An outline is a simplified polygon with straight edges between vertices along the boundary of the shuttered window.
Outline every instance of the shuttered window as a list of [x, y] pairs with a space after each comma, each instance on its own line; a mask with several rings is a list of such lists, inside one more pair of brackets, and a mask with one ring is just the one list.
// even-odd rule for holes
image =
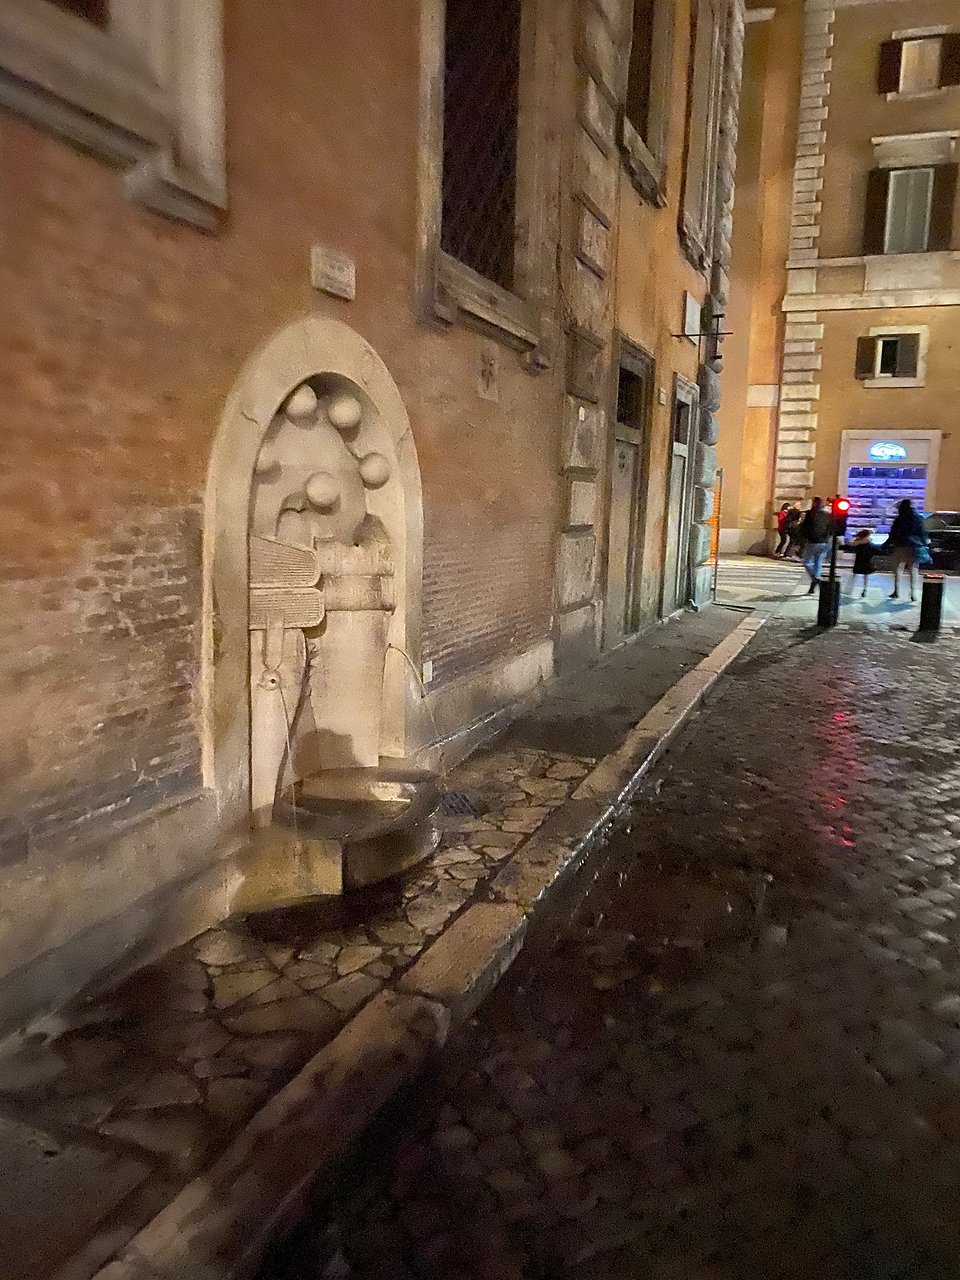
[[649, 125], [653, 63], [654, 20], [656, 4], [655, 0], [635, 0], [633, 11], [633, 30], [629, 66], [625, 114], [644, 142], [650, 146]]
[[864, 255], [897, 254], [946, 251], [952, 247], [957, 178], [957, 165], [938, 165], [896, 169], [876, 169], [870, 173], [866, 191], [863, 249]]
[[920, 347], [920, 333], [906, 333], [863, 337], [857, 340], [855, 375], [858, 380], [915, 379], [918, 375]]
[[884, 253], [909, 253], [926, 251], [928, 243], [934, 172], [932, 167], [889, 171], [884, 243]]
[[626, 94], [620, 126], [620, 142], [628, 172], [637, 190], [653, 203], [661, 206], [665, 203], [664, 180], [664, 164], [673, 60], [673, 0], [634, 0], [632, 16], [632, 32]]
[[686, 150], [680, 224], [682, 245], [689, 258], [698, 269], [706, 263], [709, 248], [723, 57], [723, 51], [719, 21], [711, 0], [697, 0], [691, 15], [691, 45]]
[[879, 52], [877, 86], [881, 94], [915, 93], [931, 92], [939, 88], [960, 85], [960, 33], [949, 33], [939, 36], [887, 40], [881, 44]]

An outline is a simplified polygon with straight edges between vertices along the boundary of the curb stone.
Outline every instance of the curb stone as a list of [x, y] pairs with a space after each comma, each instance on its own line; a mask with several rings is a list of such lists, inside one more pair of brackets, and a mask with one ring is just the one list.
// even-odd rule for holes
[[528, 922], [562, 881], [581, 864], [612, 818], [625, 807], [645, 776], [717, 680], [766, 622], [764, 615], [749, 615], [706, 658], [684, 675], [579, 785], [569, 800], [554, 811], [491, 881], [492, 902], [474, 903], [448, 927], [392, 990], [386, 988], [259, 1110], [211, 1167], [193, 1180], [133, 1238], [118, 1257], [97, 1272], [93, 1280], [247, 1280], [255, 1273], [265, 1249], [317, 1175], [332, 1166], [393, 1095], [414, 1078], [431, 1053], [443, 1047], [450, 1028], [464, 1021], [491, 991], [521, 949]]

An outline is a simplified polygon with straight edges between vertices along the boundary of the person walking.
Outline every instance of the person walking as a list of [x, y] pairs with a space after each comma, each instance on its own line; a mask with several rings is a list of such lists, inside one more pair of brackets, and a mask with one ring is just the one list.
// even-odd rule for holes
[[780, 510], [777, 514], [777, 524], [778, 542], [773, 554], [775, 558], [784, 558], [790, 542], [790, 536], [788, 530], [788, 520], [791, 507], [789, 502], [784, 502]]
[[799, 504], [795, 502], [789, 509], [785, 525], [788, 538], [788, 546], [784, 559], [793, 556], [799, 559], [802, 555], [801, 528], [804, 514]]
[[930, 564], [930, 557], [927, 548], [929, 541], [923, 517], [917, 512], [909, 498], [904, 498], [898, 503], [897, 510], [884, 550], [891, 552], [894, 578], [894, 588], [890, 598], [899, 599], [899, 579], [901, 569], [905, 569], [909, 580], [910, 600], [915, 602], [915, 571], [918, 565]]
[[800, 531], [804, 547], [803, 554], [803, 564], [810, 578], [809, 594], [813, 594], [817, 589], [824, 561], [829, 551], [833, 527], [830, 514], [824, 507], [822, 498], [814, 496], [809, 511], [804, 515]]
[[874, 572], [874, 550], [871, 538], [874, 531], [868, 527], [857, 532], [850, 545], [854, 551], [853, 575], [851, 587], [851, 594], [855, 594], [858, 577], [863, 577], [863, 589], [860, 598], [866, 598], [870, 575]]

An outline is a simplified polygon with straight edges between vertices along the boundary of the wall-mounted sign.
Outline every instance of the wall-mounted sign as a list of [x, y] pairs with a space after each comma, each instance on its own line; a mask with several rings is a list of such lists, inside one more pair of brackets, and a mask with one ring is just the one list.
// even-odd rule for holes
[[313, 245], [311, 252], [311, 282], [314, 288], [331, 295], [352, 302], [356, 295], [356, 268], [354, 260], [344, 254], [323, 245]]
[[684, 314], [683, 319], [683, 336], [693, 343], [698, 344], [701, 336], [702, 320], [702, 308], [697, 299], [685, 291], [683, 297]]
[[869, 447], [869, 456], [871, 460], [884, 462], [897, 461], [904, 461], [907, 457], [907, 450], [905, 446], [894, 442], [884, 441], [877, 441]]

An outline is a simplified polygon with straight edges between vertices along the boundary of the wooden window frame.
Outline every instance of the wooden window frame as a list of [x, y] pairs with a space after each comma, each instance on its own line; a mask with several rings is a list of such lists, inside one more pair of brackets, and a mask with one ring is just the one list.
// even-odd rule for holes
[[[666, 152], [670, 115], [670, 94], [673, 65], [674, 32], [672, 0], [654, 0], [653, 35], [650, 62], [650, 78], [648, 116], [645, 138], [629, 115], [627, 104], [621, 109], [619, 123], [619, 140], [625, 166], [633, 184], [641, 196], [657, 207], [666, 205]], [[633, 57], [634, 28], [628, 60], [628, 76]]]
[[421, 316], [427, 322], [450, 324], [461, 322], [525, 354], [532, 372], [550, 366], [545, 317], [552, 291], [555, 231], [551, 218], [551, 186], [559, 169], [558, 132], [553, 119], [555, 96], [551, 0], [523, 0], [521, 16], [516, 207], [515, 290], [508, 291], [447, 254], [441, 247], [445, 22], [446, 0], [421, 0], [420, 49], [421, 56], [420, 123], [418, 154], [418, 248], [417, 287]]
[[[690, 263], [699, 271], [708, 272], [711, 265], [711, 244], [715, 210], [712, 195], [716, 175], [725, 46], [725, 34], [722, 21], [712, 0], [695, 0], [696, 25], [688, 66], [688, 83], [682, 192], [678, 224], [681, 246]], [[702, 66], [705, 17], [709, 18], [710, 45], [707, 77], [697, 76], [697, 66]], [[694, 165], [695, 151], [693, 146], [694, 130], [699, 127], [702, 119], [703, 147], [702, 165]], [[689, 207], [695, 181], [703, 184], [703, 208], [696, 212]]]
[[[867, 334], [857, 340], [855, 377], [866, 389], [923, 388], [926, 384], [926, 373], [929, 344], [929, 326], [900, 326], [878, 326], [870, 328]], [[884, 338], [909, 339], [915, 358], [913, 374], [902, 374], [885, 375], [879, 373], [880, 351], [881, 343]]]
[[131, 196], [165, 216], [213, 230], [227, 201], [224, 143], [222, 0], [112, 0], [109, 26], [104, 30], [43, 0], [3, 0], [0, 12], [0, 105], [124, 169], [124, 186]]

